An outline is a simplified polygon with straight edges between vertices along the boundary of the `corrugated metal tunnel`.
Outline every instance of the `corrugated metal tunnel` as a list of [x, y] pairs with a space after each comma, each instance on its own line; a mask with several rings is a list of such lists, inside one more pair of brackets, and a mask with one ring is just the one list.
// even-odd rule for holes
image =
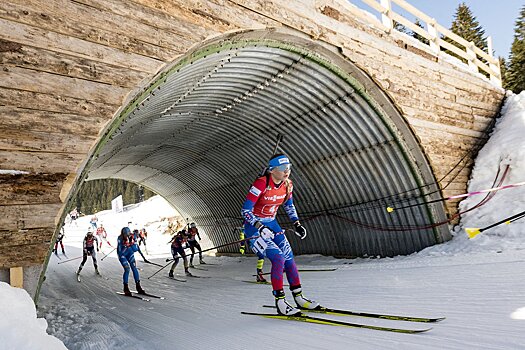
[[[425, 199], [440, 198], [436, 181], [415, 137], [392, 103], [370, 78], [331, 48], [306, 39], [276, 32], [254, 31], [235, 34], [206, 42], [166, 69], [114, 119], [87, 166], [88, 179], [119, 178], [140, 184], [163, 196], [185, 217], [189, 217], [218, 245], [239, 239], [235, 228], [241, 225], [240, 209], [246, 192], [271, 155], [278, 133], [285, 135], [279, 149], [287, 154], [293, 163], [294, 199], [302, 222], [309, 231], [308, 239], [300, 241], [293, 235], [287, 235], [296, 254], [313, 253], [340, 256], [389, 256], [411, 253], [450, 238], [447, 226], [430, 227], [435, 223], [446, 220], [443, 204], [420, 205], [388, 214], [385, 209], [387, 203], [402, 199], [404, 204], [421, 203], [421, 191], [437, 193]], [[237, 246], [224, 247], [220, 252], [237, 252]], [[280, 213], [282, 224], [287, 223], [284, 213]]]

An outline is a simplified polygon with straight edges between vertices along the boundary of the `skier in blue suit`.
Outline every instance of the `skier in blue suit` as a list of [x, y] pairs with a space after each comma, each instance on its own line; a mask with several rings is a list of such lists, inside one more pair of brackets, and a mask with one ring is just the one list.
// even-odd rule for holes
[[124, 269], [123, 279], [124, 289], [124, 295], [131, 296], [132, 294], [129, 289], [128, 284], [129, 275], [130, 269], [132, 270], [134, 279], [136, 283], [136, 287], [138, 294], [147, 294], [142, 288], [140, 284], [140, 278], [139, 274], [134, 257], [134, 253], [139, 250], [139, 248], [135, 241], [133, 236], [129, 227], [123, 227], [121, 231], [121, 235], [118, 237], [117, 250], [118, 257], [120, 262]]

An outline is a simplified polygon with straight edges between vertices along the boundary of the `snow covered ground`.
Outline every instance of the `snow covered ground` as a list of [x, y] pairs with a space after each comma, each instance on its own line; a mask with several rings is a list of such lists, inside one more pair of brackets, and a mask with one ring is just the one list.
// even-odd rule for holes
[[[354, 317], [319, 316], [354, 322], [402, 328], [433, 327], [429, 332], [413, 335], [276, 320], [241, 315], [240, 311], [270, 311], [261, 305], [273, 303], [270, 286], [246, 283], [255, 271], [255, 257], [205, 257], [205, 261], [216, 264], [201, 266], [207, 270], [192, 270], [199, 278], [187, 278], [187, 283], [167, 279], [167, 268], [148, 280], [158, 267], [142, 263], [137, 253], [143, 287], [149, 292], [164, 296], [165, 300], [153, 299], [148, 302], [116, 295], [122, 288], [122, 269], [115, 256], [111, 255], [100, 263], [101, 277], [96, 276], [89, 259], [82, 273], [82, 282], [78, 283], [74, 276], [80, 260], [64, 262], [52, 255], [39, 304], [39, 316], [47, 319], [49, 333], [60, 339], [70, 349], [360, 349], [525, 349], [525, 219], [493, 228], [469, 240], [464, 232], [463, 227], [483, 227], [525, 210], [525, 186], [500, 191], [483, 206], [468, 213], [462, 219], [462, 227], [457, 227], [452, 241], [428, 248], [416, 254], [388, 259], [363, 259], [347, 260], [313, 255], [296, 257], [299, 268], [338, 268], [331, 272], [305, 272], [301, 274], [305, 295], [320, 301], [325, 306], [359, 311], [434, 317], [445, 316], [446, 320], [432, 325]], [[510, 166], [503, 185], [525, 181], [525, 96], [523, 92], [520, 96], [511, 96], [491, 138], [477, 159], [469, 191], [491, 188], [498, 167]], [[168, 252], [168, 235], [162, 234], [165, 221], [157, 221], [175, 213], [158, 198], [135, 207], [117, 218], [107, 212], [98, 214], [99, 218], [109, 230], [111, 244], [115, 242], [119, 227], [126, 224], [131, 214], [140, 225], [149, 224], [148, 259], [163, 265]], [[66, 252], [70, 258], [81, 255], [80, 242], [88, 226], [89, 215], [66, 226]], [[471, 196], [460, 205], [463, 210], [471, 208], [485, 196]], [[205, 249], [212, 246], [206, 237], [201, 243]], [[176, 272], [184, 279], [182, 267], [178, 266]], [[58, 343], [46, 349], [61, 349]], [[112, 249], [108, 246], [103, 246], [104, 253]], [[3, 340], [4, 330], [0, 326], [0, 336]], [[33, 347], [21, 346], [13, 349], [28, 349]], [[5, 288], [0, 288], [0, 296], [5, 294]]]

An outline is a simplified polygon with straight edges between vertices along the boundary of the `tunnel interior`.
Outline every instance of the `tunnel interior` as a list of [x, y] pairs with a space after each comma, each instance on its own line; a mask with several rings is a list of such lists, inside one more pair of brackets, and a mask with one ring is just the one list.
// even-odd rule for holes
[[[239, 239], [235, 228], [242, 226], [240, 208], [251, 183], [266, 164], [273, 151], [278, 134], [284, 135], [278, 150], [287, 154], [293, 163], [291, 178], [294, 184], [294, 200], [301, 220], [309, 232], [308, 239], [302, 241], [291, 235], [287, 235], [296, 254], [313, 253], [338, 256], [389, 256], [411, 253], [445, 240], [449, 228], [431, 226], [446, 217], [442, 203], [427, 204], [387, 213], [384, 206], [389, 201], [400, 201], [404, 204], [420, 204], [422, 191], [430, 192], [438, 188], [428, 162], [406, 122], [384, 92], [366, 74], [336, 51], [305, 38], [271, 32], [255, 31], [231, 35], [205, 42], [166, 68], [123, 109], [108, 127], [86, 168], [87, 180], [117, 178], [143, 185], [162, 196], [185, 217], [189, 217], [218, 245]], [[285, 213], [278, 212], [279, 221], [289, 228]], [[221, 252], [237, 252], [236, 246], [222, 247]]]

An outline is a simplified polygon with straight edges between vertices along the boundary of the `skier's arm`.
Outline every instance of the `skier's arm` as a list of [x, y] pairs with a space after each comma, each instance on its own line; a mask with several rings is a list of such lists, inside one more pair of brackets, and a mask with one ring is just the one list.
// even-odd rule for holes
[[299, 220], [295, 206], [293, 202], [293, 197], [291, 193], [290, 192], [289, 198], [283, 205], [283, 207], [288, 216], [292, 222], [293, 223], [297, 222]]
[[253, 213], [253, 209], [257, 201], [264, 191], [266, 185], [264, 179], [257, 179], [252, 185], [247, 195], [241, 211], [241, 214], [245, 221], [249, 223], [254, 226], [255, 226], [258, 221], [257, 217]]

